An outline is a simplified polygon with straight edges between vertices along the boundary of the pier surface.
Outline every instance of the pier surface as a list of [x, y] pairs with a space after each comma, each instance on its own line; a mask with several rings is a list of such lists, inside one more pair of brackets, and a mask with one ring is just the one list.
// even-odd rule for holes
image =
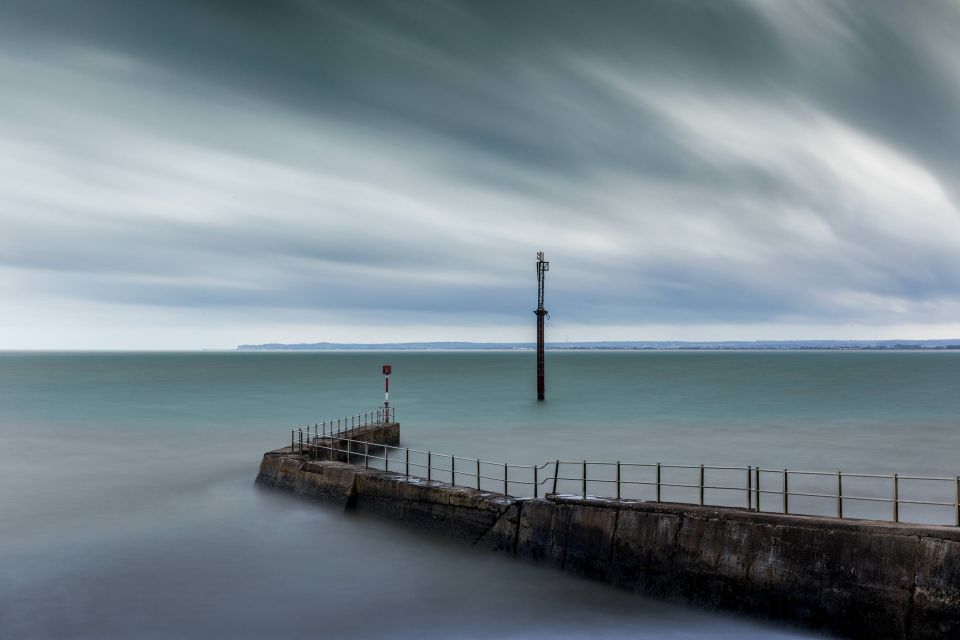
[[[536, 499], [525, 499], [364, 467], [362, 454], [358, 465], [301, 454], [288, 448], [264, 454], [257, 480], [259, 485], [365, 512], [376, 513], [411, 526], [656, 597], [784, 621], [853, 638], [960, 638], [960, 531], [955, 528], [763, 513], [742, 509], [557, 495]], [[393, 433], [389, 429], [376, 437], [392, 439]]]

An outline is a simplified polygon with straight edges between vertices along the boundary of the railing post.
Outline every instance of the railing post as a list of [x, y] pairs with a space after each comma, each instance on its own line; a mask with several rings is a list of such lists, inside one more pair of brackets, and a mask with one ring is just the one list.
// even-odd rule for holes
[[583, 498], [586, 499], [587, 493], [587, 462], [588, 461], [584, 460], [582, 466], [582, 488]]
[[295, 430], [291, 428], [291, 453], [292, 455], [295, 451]]
[[555, 465], [555, 471], [553, 483], [553, 494], [556, 495], [557, 489], [557, 485], [559, 470], [559, 460], [556, 460]]
[[755, 473], [756, 507], [756, 511], [760, 513], [761, 507], [761, 469], [758, 465], [755, 468]]
[[538, 498], [538, 466], [534, 463], [533, 472], [533, 479], [534, 499]]
[[476, 463], [476, 487], [479, 492], [481, 489], [481, 463], [479, 458], [477, 458]]
[[346, 460], [348, 464], [352, 461], [351, 460], [352, 440], [348, 438], [345, 440], [346, 444]]
[[702, 507], [704, 505], [705, 481], [705, 475], [704, 466], [702, 463], [699, 468], [699, 503]]
[[747, 470], [747, 480], [746, 484], [747, 500], [747, 509], [752, 511], [752, 467], [748, 465]]
[[456, 481], [455, 474], [456, 476], [455, 467], [455, 455], [450, 455], [451, 465], [451, 484], [456, 487]]
[[429, 450], [427, 453], [427, 479], [429, 483], [431, 481], [432, 461], [432, 454]]
[[838, 469], [836, 478], [837, 480], [837, 517], [842, 519], [843, 515], [843, 505], [842, 498], [843, 500], [842, 479], [842, 471]]
[[616, 499], [619, 501], [621, 498], [621, 462], [617, 460], [616, 467]]
[[657, 461], [656, 466], [656, 485], [655, 498], [656, 502], [661, 502], [661, 463]]
[[303, 452], [303, 432], [302, 428], [299, 428], [299, 452], [302, 456]]
[[409, 455], [410, 451], [408, 446], [405, 451], [405, 474], [407, 479], [409, 479], [410, 473]]
[[789, 513], [788, 502], [789, 491], [788, 484], [788, 470], [785, 468], [783, 472], [783, 511], [784, 515]]
[[364, 465], [365, 469], [369, 469], [369, 442], [364, 441]]
[[956, 476], [955, 493], [955, 525], [960, 528], [960, 476]]
[[893, 522], [899, 522], [899, 499], [898, 474], [894, 473], [892, 477], [893, 483], [893, 498], [892, 502], [893, 514]]
[[504, 495], [509, 495], [508, 478], [508, 464], [504, 462]]

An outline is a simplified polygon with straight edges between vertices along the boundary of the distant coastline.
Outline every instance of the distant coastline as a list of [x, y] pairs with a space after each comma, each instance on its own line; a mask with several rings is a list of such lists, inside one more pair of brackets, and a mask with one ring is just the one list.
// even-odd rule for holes
[[[546, 344], [546, 350], [557, 351], [603, 350], [608, 351], [666, 350], [779, 350], [788, 351], [809, 350], [882, 351], [899, 350], [949, 350], [960, 349], [960, 339], [954, 340], [846, 340], [750, 341], [687, 342], [683, 341], [608, 341], [586, 342], [555, 342]], [[366, 343], [336, 343], [321, 342], [292, 344], [274, 343], [238, 345], [237, 350], [244, 351], [332, 351], [353, 350], [376, 351], [494, 351], [512, 350], [527, 351], [535, 348], [535, 343], [437, 342]]]

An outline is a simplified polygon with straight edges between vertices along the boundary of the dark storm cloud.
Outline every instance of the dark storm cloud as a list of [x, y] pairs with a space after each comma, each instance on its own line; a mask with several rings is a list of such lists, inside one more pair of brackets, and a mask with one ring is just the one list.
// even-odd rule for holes
[[67, 300], [170, 307], [399, 311], [409, 323], [438, 312], [455, 324], [458, 314], [482, 312], [512, 316], [529, 307], [532, 250], [545, 248], [556, 264], [550, 302], [557, 317], [585, 325], [656, 323], [857, 323], [883, 325], [945, 321], [957, 308], [960, 174], [960, 44], [960, 8], [947, 2], [346, 2], [6, 1], [0, 7], [0, 77], [8, 91], [0, 106], [5, 177], [0, 178], [0, 263], [12, 277], [2, 293], [25, 307], [39, 294]]
[[306, 114], [357, 122], [375, 132], [395, 129], [408, 136], [430, 135], [497, 163], [518, 164], [531, 171], [586, 176], [609, 165], [672, 174], [695, 171], [658, 115], [644, 112], [592, 78], [569, 68], [571, 58], [588, 55], [628, 69], [638, 64], [660, 76], [682, 74], [709, 84], [734, 85], [751, 92], [777, 80], [782, 54], [774, 32], [753, 10], [733, 4], [721, 8], [699, 3], [524, 3], [423, 3], [205, 2], [121, 2], [23, 3], [20, 24], [7, 23], [7, 34], [35, 47], [40, 32], [56, 44], [102, 47], [165, 67], [178, 77], [285, 104]]

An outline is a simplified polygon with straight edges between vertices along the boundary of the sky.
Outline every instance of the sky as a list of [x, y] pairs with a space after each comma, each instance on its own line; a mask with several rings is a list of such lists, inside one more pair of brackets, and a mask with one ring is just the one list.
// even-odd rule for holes
[[0, 349], [213, 349], [258, 342], [529, 341], [535, 336], [536, 251], [552, 262], [546, 285], [547, 340], [662, 340], [960, 338], [960, 3], [954, 1], [674, 0], [668, 2], [448, 1], [0, 0]]

